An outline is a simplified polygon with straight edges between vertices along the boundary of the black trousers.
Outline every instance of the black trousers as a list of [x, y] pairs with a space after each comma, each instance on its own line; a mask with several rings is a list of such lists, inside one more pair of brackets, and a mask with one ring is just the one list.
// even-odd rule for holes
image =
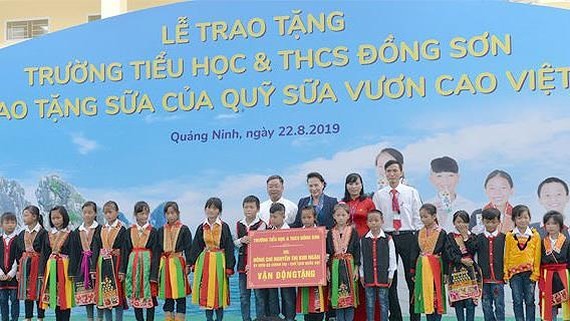
[[186, 314], [186, 297], [183, 298], [175, 299], [165, 299], [165, 302], [163, 307], [163, 311], [166, 312], [174, 312], [175, 301], [176, 303], [176, 313]]
[[[409, 313], [411, 321], [419, 321], [421, 315], [414, 313], [413, 295], [414, 291], [414, 283], [413, 279], [414, 275], [410, 270], [415, 269], [415, 265], [418, 255], [417, 233], [409, 231], [400, 231], [400, 234], [396, 233], [388, 232], [392, 237], [394, 241], [396, 252], [396, 256], [397, 260], [401, 258], [404, 268], [405, 277], [409, 293]], [[389, 321], [402, 321], [403, 319], [398, 297], [397, 286], [398, 288], [397, 272], [396, 270], [389, 292]]]
[[69, 309], [61, 310], [58, 305], [55, 310], [56, 320], [57, 321], [69, 321], [70, 319], [70, 315], [71, 309]]
[[[155, 312], [155, 308], [153, 307], [151, 308], [147, 308], [146, 311], [146, 321], [154, 321]], [[134, 308], [135, 316], [136, 320], [139, 321], [143, 321], [145, 320], [143, 316], [143, 310], [145, 310], [146, 309], [138, 308]]]
[[42, 309], [40, 307], [39, 301], [26, 300], [24, 301], [25, 311], [25, 319], [29, 319], [33, 318], [34, 303], [37, 307], [37, 319], [41, 319], [45, 318], [45, 311]]

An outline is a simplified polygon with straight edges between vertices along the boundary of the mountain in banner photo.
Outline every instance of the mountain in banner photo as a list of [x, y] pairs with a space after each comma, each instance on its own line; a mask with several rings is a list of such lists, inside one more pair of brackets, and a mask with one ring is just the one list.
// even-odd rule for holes
[[25, 190], [19, 182], [2, 177], [0, 177], [0, 212], [3, 213], [7, 212], [11, 212], [15, 213], [18, 219], [18, 224], [21, 225], [23, 224], [21, 214], [23, 210], [30, 202], [26, 198], [25, 194]]

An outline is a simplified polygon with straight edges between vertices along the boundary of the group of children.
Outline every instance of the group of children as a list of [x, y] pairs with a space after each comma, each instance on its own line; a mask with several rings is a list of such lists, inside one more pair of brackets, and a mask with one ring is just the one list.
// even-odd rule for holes
[[[242, 316], [245, 321], [251, 320], [250, 309], [251, 291], [247, 287], [249, 230], [286, 229], [284, 204], [276, 203], [270, 207], [270, 222], [263, 222], [258, 216], [260, 201], [252, 194], [243, 200], [244, 218], [237, 223], [235, 238], [227, 224], [220, 219], [223, 204], [219, 198], [209, 198], [204, 207], [206, 218], [198, 227], [193, 239], [189, 228], [180, 222], [180, 211], [176, 202], [167, 202], [163, 208], [167, 224], [157, 229], [149, 224], [149, 205], [144, 202], [135, 203], [134, 210], [136, 224], [127, 228], [118, 218], [118, 205], [111, 200], [102, 206], [106, 221], [103, 225], [96, 221], [97, 205], [88, 201], [82, 206], [83, 222], [74, 232], [69, 229], [69, 216], [65, 207], [57, 206], [49, 211], [49, 229], [45, 228], [38, 207], [30, 205], [23, 210], [24, 230], [16, 234], [17, 219], [15, 213], [4, 213], [0, 220], [4, 233], [0, 248], [0, 303], [3, 320], [17, 320], [20, 300], [24, 300], [25, 320], [31, 320], [36, 305], [38, 320], [43, 319], [45, 309], [55, 309], [56, 320], [69, 320], [72, 306], [85, 306], [88, 320], [99, 319], [114, 320], [122, 320], [122, 312], [130, 303], [138, 321], [154, 320], [157, 298], [164, 300], [164, 321], [180, 321], [185, 319], [187, 296], [192, 295], [192, 302], [204, 308], [207, 320], [222, 320], [224, 309], [230, 304], [228, 277], [233, 274], [236, 262], [239, 280]], [[473, 321], [475, 307], [481, 299], [485, 320], [504, 320], [504, 283], [509, 282], [512, 289], [515, 318], [521, 320], [533, 320], [535, 315], [534, 293], [537, 281], [540, 294], [540, 314], [543, 320], [555, 320], [560, 307], [564, 320], [570, 320], [569, 279], [570, 246], [562, 215], [555, 211], [548, 212], [543, 219], [546, 236], [541, 240], [539, 233], [530, 227], [530, 210], [524, 205], [514, 206], [511, 217], [516, 227], [505, 235], [498, 228], [501, 222], [500, 212], [493, 208], [485, 209], [482, 214], [485, 231], [477, 236], [469, 232], [469, 213], [460, 210], [453, 215], [454, 231], [448, 234], [438, 225], [436, 206], [425, 203], [419, 210], [423, 227], [417, 234], [417, 247], [409, 250], [416, 256], [414, 302], [415, 312], [426, 314], [428, 320], [439, 320], [446, 311], [447, 298], [455, 309], [458, 320]], [[304, 314], [305, 320], [320, 320], [333, 312], [337, 321], [354, 320], [354, 308], [365, 300], [368, 321], [375, 320], [375, 304], [379, 302], [380, 320], [388, 320], [389, 292], [396, 269], [395, 247], [390, 235], [382, 231], [383, 213], [372, 209], [367, 215], [368, 232], [360, 239], [350, 220], [350, 208], [342, 201], [333, 209], [334, 227], [329, 230], [326, 240], [328, 286], [254, 290], [257, 319], [278, 317], [281, 313], [287, 320], [294, 320], [297, 313]], [[301, 209], [302, 228], [315, 228], [317, 215], [314, 207], [309, 205]], [[358, 298], [359, 282], [365, 290], [365, 298]], [[193, 272], [192, 288], [187, 278]], [[234, 251], [238, 247], [237, 262]]]

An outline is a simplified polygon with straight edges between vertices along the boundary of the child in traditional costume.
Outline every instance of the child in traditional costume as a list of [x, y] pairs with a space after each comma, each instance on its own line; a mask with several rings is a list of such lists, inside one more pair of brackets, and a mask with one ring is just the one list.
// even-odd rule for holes
[[[238, 249], [238, 257], [237, 268], [239, 275], [240, 300], [242, 319], [244, 321], [251, 321], [251, 310], [250, 306], [252, 290], [247, 288], [247, 274], [248, 246], [250, 239], [248, 235], [249, 231], [260, 230], [265, 230], [267, 227], [266, 223], [259, 218], [260, 201], [257, 197], [253, 195], [246, 196], [242, 203], [244, 218], [236, 223], [236, 237], [234, 244]], [[264, 289], [254, 289], [256, 308], [256, 318], [259, 319], [266, 317], [265, 312], [267, 303], [265, 300], [267, 291]]]
[[[83, 222], [71, 235], [72, 243], [72, 249], [70, 257], [70, 265], [71, 269], [70, 274], [73, 278], [74, 282], [75, 296], [75, 304], [78, 306], [86, 306], [87, 320], [90, 321], [94, 320], [95, 294], [95, 270], [97, 262], [98, 253], [94, 253], [94, 238], [100, 238], [100, 233], [101, 227], [96, 220], [97, 212], [97, 206], [93, 201], [88, 201], [83, 204], [82, 208]], [[98, 310], [98, 319], [102, 319], [103, 315], [101, 310]]]
[[541, 256], [541, 266], [539, 284], [539, 298], [541, 319], [547, 321], [556, 320], [559, 308], [562, 308], [562, 320], [570, 320], [569, 284], [570, 280], [568, 268], [570, 261], [570, 240], [561, 232], [564, 226], [564, 217], [559, 211], [549, 211], [544, 215], [543, 220], [544, 228], [548, 234], [542, 239]]
[[329, 253], [330, 293], [331, 308], [335, 310], [336, 314], [336, 320], [341, 321], [352, 321], [354, 318], [354, 308], [359, 304], [358, 297], [358, 286], [360, 259], [360, 241], [357, 231], [349, 224], [350, 218], [350, 210], [346, 203], [338, 203], [333, 210], [333, 217], [335, 221], [335, 226], [327, 233], [327, 255]]
[[41, 306], [45, 311], [48, 307], [55, 308], [56, 321], [66, 321], [70, 320], [71, 307], [75, 306], [73, 287], [71, 279], [69, 275], [69, 255], [71, 252], [71, 232], [68, 228], [69, 222], [69, 216], [67, 210], [62, 206], [56, 206], [49, 212], [49, 221], [51, 230], [43, 251], [42, 252], [42, 259], [45, 263], [45, 270], [41, 294]]
[[157, 291], [158, 265], [160, 255], [157, 249], [158, 244], [157, 231], [148, 221], [150, 211], [150, 207], [146, 202], [140, 201], [135, 204], [134, 209], [134, 215], [137, 222], [127, 230], [126, 237], [126, 258], [123, 262], [127, 264], [125, 282], [125, 294], [127, 299], [135, 311], [135, 317], [137, 321], [144, 321], [143, 310], [146, 309], [146, 321], [154, 321]]
[[230, 305], [230, 301], [229, 284], [228, 277], [234, 273], [235, 260], [234, 245], [230, 229], [226, 223], [221, 221], [220, 216], [222, 209], [222, 201], [218, 198], [214, 197], [207, 200], [205, 205], [206, 219], [203, 223], [198, 226], [192, 246], [190, 263], [194, 268], [194, 279], [192, 295], [192, 302], [205, 309], [206, 319], [212, 321], [215, 312], [217, 321], [223, 320], [223, 309]]
[[160, 259], [158, 277], [158, 283], [159, 289], [158, 294], [159, 298], [165, 300], [163, 308], [165, 321], [182, 321], [185, 319], [186, 307], [186, 297], [192, 292], [188, 280], [188, 276], [190, 269], [189, 261], [192, 242], [192, 236], [189, 228], [180, 222], [180, 213], [178, 203], [170, 201], [165, 203], [164, 208], [164, 213], [167, 223], [163, 226], [159, 228], [157, 237]]
[[107, 201], [103, 207], [104, 213], [107, 223], [101, 228], [100, 237], [94, 240], [94, 249], [95, 253], [99, 253], [96, 270], [96, 288], [95, 288], [97, 307], [103, 310], [106, 321], [113, 321], [113, 315], [112, 310], [115, 309], [115, 317], [117, 321], [122, 321], [123, 311], [126, 307], [126, 302], [123, 287], [123, 283], [125, 276], [125, 266], [122, 261], [126, 259], [125, 249], [126, 229], [122, 222], [118, 218], [118, 213], [119, 209], [117, 203], [113, 201]]
[[25, 310], [25, 320], [29, 321], [33, 318], [34, 302], [36, 302], [37, 308], [37, 318], [41, 321], [45, 315], [44, 311], [40, 305], [40, 292], [42, 283], [41, 276], [45, 272], [40, 270], [41, 253], [47, 241], [47, 232], [43, 227], [43, 219], [37, 206], [29, 205], [23, 209], [23, 221], [26, 226], [24, 230], [19, 234], [17, 242], [19, 263], [18, 268], [18, 300], [24, 300]]
[[468, 250], [466, 243], [475, 236], [469, 232], [469, 214], [465, 211], [461, 210], [454, 213], [452, 219], [455, 228], [455, 232], [449, 232], [446, 244], [446, 257], [449, 264], [448, 293], [451, 306], [455, 307], [456, 317], [458, 321], [474, 321], [475, 307], [478, 303], [481, 297], [482, 283], [480, 268], [473, 260], [473, 256]]
[[446, 298], [444, 282], [444, 277], [447, 273], [446, 264], [443, 263], [443, 259], [447, 237], [446, 232], [437, 224], [437, 212], [436, 207], [432, 204], [426, 203], [420, 207], [420, 217], [424, 227], [418, 232], [418, 246], [419, 254], [416, 265], [415, 274], [414, 305], [415, 309], [415, 313], [426, 314], [427, 321], [439, 321], [446, 312]]
[[540, 274], [541, 252], [541, 240], [537, 231], [529, 227], [531, 217], [529, 208], [524, 205], [518, 205], [513, 208], [511, 216], [516, 228], [506, 234], [505, 243], [505, 250], [504, 275], [505, 281], [509, 281], [512, 290], [512, 294], [515, 318], [517, 321], [524, 320], [526, 314], [526, 320], [534, 320], [535, 316], [535, 283], [539, 280]]
[[[324, 312], [327, 312], [328, 292], [326, 286], [313, 286], [309, 287], [299, 287], [297, 290], [297, 300], [296, 305], [297, 313], [304, 314], [304, 321], [322, 321], [324, 316]], [[316, 228], [317, 226], [316, 221], [317, 213], [313, 205], [307, 205], [301, 209], [301, 221], [303, 225], [303, 228]]]
[[14, 212], [4, 212], [0, 218], [0, 222], [2, 227], [3, 232], [0, 243], [0, 311], [2, 314], [2, 320], [10, 320], [17, 321], [19, 314], [19, 301], [17, 297], [18, 283], [16, 278], [17, 268], [17, 234], [16, 230], [17, 224], [17, 218]]

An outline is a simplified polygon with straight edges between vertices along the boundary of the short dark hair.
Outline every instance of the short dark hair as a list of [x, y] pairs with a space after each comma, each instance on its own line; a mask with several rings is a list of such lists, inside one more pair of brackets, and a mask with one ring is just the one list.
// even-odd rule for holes
[[111, 200], [107, 201], [103, 206], [103, 210], [104, 209], [107, 207], [113, 207], [117, 212], [119, 211], [119, 207], [117, 203], [115, 201]]
[[380, 216], [383, 220], [383, 215], [382, 211], [381, 211], [377, 209], [372, 209], [374, 210], [370, 210], [367, 214], [367, 220], [368, 218], [371, 214], [376, 214], [380, 215]]
[[456, 211], [453, 215], [453, 220], [451, 221], [455, 222], [457, 218], [461, 218], [461, 220], [465, 223], [469, 223], [469, 214], [464, 210], [458, 210], [460, 211]]
[[505, 171], [496, 169], [489, 173], [485, 181], [484, 186], [486, 188], [489, 181], [491, 179], [495, 177], [501, 177], [507, 180], [511, 188], [513, 188], [514, 184], [513, 183], [512, 177], [506, 172]]
[[544, 226], [548, 221], [548, 220], [553, 219], [555, 223], [557, 223], [562, 231], [564, 224], [564, 216], [560, 212], [553, 210], [551, 210], [546, 213], [543, 218], [543, 222]]
[[306, 205], [301, 209], [301, 213], [305, 211], [311, 212], [315, 218], [315, 219], [317, 218], [317, 214], [315, 206], [311, 205]]
[[420, 211], [423, 210], [425, 210], [429, 214], [433, 216], [437, 214], [437, 210], [436, 206], [430, 203], [425, 203], [420, 207]]
[[206, 202], [204, 209], [208, 208], [213, 207], [219, 210], [220, 214], [222, 211], [222, 202], [220, 198], [216, 197], [210, 197]]
[[65, 228], [68, 227], [70, 219], [68, 212], [64, 206], [59, 206], [59, 205], [52, 208], [49, 213], [49, 221], [50, 227], [54, 228], [55, 226], [53, 225], [52, 218], [52, 213], [56, 211], [60, 213], [62, 217], [63, 221], [63, 226], [61, 227]]
[[386, 153], [390, 155], [393, 158], [402, 164], [404, 164], [404, 157], [402, 153], [396, 149], [392, 148], [383, 148], [377, 155], [375, 161], [375, 165], [378, 166], [378, 161], [382, 153]]
[[538, 187], [537, 192], [538, 197], [540, 197], [540, 194], [542, 189], [545, 184], [552, 183], [557, 183], [561, 184], [564, 188], [566, 192], [566, 195], [569, 195], [569, 188], [566, 182], [561, 179], [557, 177], [550, 177], [548, 178], [547, 178], [540, 183]]
[[316, 172], [311, 172], [307, 174], [307, 182], [312, 178], [316, 178], [322, 182], [325, 188], [326, 186], [326, 182], [324, 178], [320, 173]]
[[501, 214], [500, 210], [499, 210], [495, 208], [487, 208], [489, 209], [484, 209], [482, 212], [482, 219], [491, 220], [496, 219], [500, 220]]
[[269, 213], [271, 214], [278, 212], [282, 212], [285, 213], [285, 206], [281, 203], [275, 203], [271, 205]]
[[0, 218], [0, 222], [3, 223], [6, 221], [15, 221], [17, 224], [17, 216], [12, 212], [4, 212]]
[[448, 172], [455, 173], [459, 173], [459, 169], [457, 161], [452, 158], [447, 156], [443, 156], [443, 157], [433, 159], [430, 164], [432, 172], [437, 173]]
[[271, 180], [278, 179], [282, 185], [284, 183], [284, 179], [279, 175], [272, 175], [268, 177], [266, 181], [266, 184], [270, 182]]
[[136, 214], [144, 211], [145, 209], [149, 211], [150, 213], [150, 207], [147, 202], [143, 201], [138, 201], [134, 206], [134, 214], [136, 217]]
[[261, 208], [260, 207], [260, 202], [259, 198], [254, 195], [250, 195], [246, 197], [245, 197], [242, 203], [242, 207], [245, 206], [246, 203], [255, 203], [257, 209]]
[[169, 201], [165, 203], [164, 208], [163, 207], [164, 214], [166, 214], [169, 208], [173, 208], [179, 215], [180, 212], [178, 204], [174, 201]]
[[531, 216], [530, 209], [525, 205], [520, 204], [513, 207], [511, 217], [514, 223], [516, 218], [521, 216], [524, 212], [527, 212], [529, 216], [529, 219]]
[[396, 160], [388, 160], [384, 166], [384, 169], [387, 170], [387, 168], [395, 164], [396, 164], [400, 167], [399, 168], [401, 172], [403, 169], [403, 164], [399, 162]]

